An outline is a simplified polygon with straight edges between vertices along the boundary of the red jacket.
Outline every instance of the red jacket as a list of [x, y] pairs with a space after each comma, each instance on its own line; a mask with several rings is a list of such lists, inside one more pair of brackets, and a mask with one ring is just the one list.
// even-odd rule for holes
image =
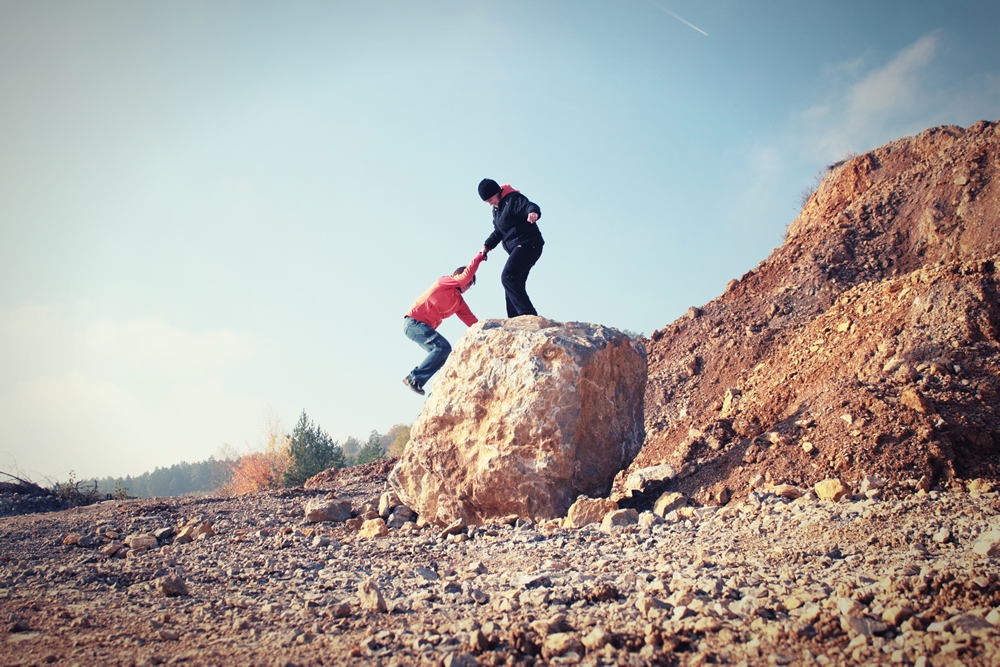
[[462, 297], [462, 291], [473, 279], [483, 257], [479, 252], [460, 274], [442, 276], [426, 291], [417, 299], [405, 315], [425, 323], [436, 329], [444, 319], [456, 313], [467, 326], [471, 326], [478, 321]]

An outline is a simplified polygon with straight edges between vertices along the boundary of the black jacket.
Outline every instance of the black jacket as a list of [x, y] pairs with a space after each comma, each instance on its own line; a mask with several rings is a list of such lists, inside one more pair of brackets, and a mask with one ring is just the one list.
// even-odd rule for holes
[[494, 230], [484, 243], [485, 247], [492, 250], [502, 241], [505, 250], [509, 253], [519, 245], [526, 244], [542, 245], [544, 241], [537, 225], [528, 222], [527, 217], [529, 213], [533, 212], [541, 216], [541, 209], [517, 191], [505, 185], [503, 195], [497, 206], [493, 208], [493, 218]]

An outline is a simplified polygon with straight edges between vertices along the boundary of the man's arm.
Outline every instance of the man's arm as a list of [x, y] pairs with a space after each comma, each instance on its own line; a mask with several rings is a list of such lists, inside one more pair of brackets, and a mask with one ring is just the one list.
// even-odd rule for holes
[[484, 247], [489, 251], [493, 250], [500, 242], [503, 237], [499, 230], [494, 229], [493, 233], [488, 237], [484, 243]]
[[541, 216], [541, 211], [539, 206], [532, 202], [522, 195], [521, 194], [516, 202], [517, 208], [517, 213], [525, 218], [530, 223], [534, 224]]
[[528, 210], [527, 217], [528, 222], [533, 224], [537, 222], [541, 215], [540, 207], [536, 204], [528, 200], [527, 212]]

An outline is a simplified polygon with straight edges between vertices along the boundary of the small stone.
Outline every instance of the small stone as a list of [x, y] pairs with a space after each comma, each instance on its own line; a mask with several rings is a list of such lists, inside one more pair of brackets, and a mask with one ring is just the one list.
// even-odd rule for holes
[[125, 539], [125, 543], [130, 549], [135, 550], [154, 548], [158, 546], [158, 542], [156, 537], [150, 534], [139, 534], [137, 535], [131, 535]]
[[639, 527], [642, 529], [646, 529], [656, 525], [665, 523], [661, 516], [649, 511], [644, 511], [639, 516]]
[[333, 618], [345, 618], [350, 616], [352, 612], [351, 606], [349, 602], [343, 601], [345, 602], [335, 603], [330, 605], [329, 610]]
[[876, 635], [884, 634], [890, 627], [885, 622], [865, 617], [853, 617], [845, 615], [841, 617], [841, 627], [845, 632], [854, 631], [860, 636], [869, 637]]
[[443, 667], [478, 667], [479, 664], [475, 657], [466, 653], [456, 653], [448, 653], [441, 662]]
[[436, 572], [429, 568], [422, 566], [414, 566], [413, 571], [414, 575], [426, 582], [432, 582], [440, 580], [440, 576]]
[[596, 626], [590, 633], [583, 637], [582, 642], [586, 649], [592, 652], [600, 650], [612, 642], [614, 638], [612, 634], [600, 626]]
[[768, 441], [772, 444], [776, 446], [788, 446], [791, 442], [790, 438], [778, 432], [768, 432]]
[[657, 500], [654, 505], [653, 512], [658, 516], [663, 517], [670, 512], [686, 505], [687, 501], [683, 494], [675, 492], [664, 492]]
[[636, 607], [644, 617], [649, 617], [651, 611], [655, 609], [664, 609], [667, 605], [663, 602], [655, 598], [640, 595], [636, 602]]
[[900, 403], [904, 406], [921, 414], [926, 414], [930, 415], [936, 413], [933, 403], [913, 388], [905, 389], [900, 397]]
[[358, 588], [358, 595], [361, 608], [366, 610], [384, 613], [388, 610], [385, 600], [373, 577], [369, 577], [362, 581]]
[[587, 597], [591, 602], [604, 602], [618, 598], [619, 592], [616, 586], [608, 582], [598, 582], [589, 593]]
[[991, 557], [1000, 556], [1000, 529], [994, 529], [980, 535], [973, 547], [973, 552], [978, 555], [982, 556]]
[[902, 366], [905, 362], [905, 360], [898, 357], [894, 357], [886, 362], [883, 367], [883, 372], [887, 374], [891, 374]]
[[542, 648], [542, 656], [547, 660], [570, 653], [576, 653], [579, 657], [585, 653], [585, 649], [584, 645], [574, 633], [565, 632], [561, 633], [552, 634], [545, 638]]
[[602, 521], [601, 528], [605, 533], [619, 532], [628, 527], [638, 524], [638, 512], [634, 509], [630, 509], [616, 510], [607, 514]]
[[676, 477], [677, 472], [671, 465], [661, 464], [633, 471], [628, 477], [625, 484], [626, 495], [631, 497], [632, 492], [644, 493]]
[[817, 484], [814, 489], [815, 493], [820, 499], [838, 501], [850, 492], [847, 488], [838, 478], [829, 478]]
[[338, 522], [346, 521], [351, 518], [351, 506], [349, 502], [335, 499], [313, 498], [306, 503], [304, 508], [306, 520], [313, 523], [333, 521]]
[[913, 616], [913, 609], [907, 605], [898, 605], [889, 608], [884, 611], [882, 615], [882, 620], [891, 625], [897, 627]]
[[705, 633], [714, 633], [722, 628], [722, 624], [717, 618], [710, 616], [701, 616], [695, 623], [694, 628], [696, 632]]
[[951, 531], [948, 527], [943, 527], [934, 534], [932, 538], [935, 542], [939, 544], [943, 544], [947, 542], [951, 539], [952, 535]]
[[470, 637], [469, 645], [472, 650], [476, 652], [481, 652], [489, 650], [490, 646], [490, 643], [488, 638], [481, 629], [475, 629]]
[[155, 590], [160, 594], [166, 597], [189, 596], [190, 594], [186, 585], [181, 579], [173, 576], [164, 576], [154, 580], [153, 585]]
[[864, 616], [866, 610], [856, 601], [849, 598], [840, 598], [837, 602], [838, 609], [842, 615], [856, 618]]
[[968, 482], [967, 486], [969, 493], [988, 493], [993, 490], [993, 486], [992, 482], [986, 479], [979, 478]]
[[465, 520], [460, 518], [453, 521], [444, 528], [439, 534], [440, 537], [446, 537], [450, 535], [457, 535], [466, 531], [467, 527]]
[[593, 523], [600, 523], [607, 513], [618, 509], [618, 504], [614, 501], [602, 498], [592, 499], [581, 494], [569, 509], [563, 524], [565, 528], [578, 529]]
[[884, 480], [877, 476], [873, 475], [866, 475], [862, 480], [860, 488], [861, 493], [865, 494], [874, 489], [881, 489], [885, 487], [886, 483]]
[[566, 616], [562, 614], [557, 614], [553, 616], [545, 619], [540, 619], [529, 624], [529, 625], [539, 636], [544, 637], [558, 633], [565, 632], [566, 628]]
[[382, 518], [378, 518], [370, 519], [364, 522], [361, 527], [358, 534], [360, 538], [372, 539], [389, 535], [389, 530]]
[[386, 526], [390, 529], [398, 529], [411, 522], [410, 519], [413, 518], [413, 513], [404, 506], [399, 506], [391, 512], [386, 522]]
[[398, 506], [402, 504], [398, 494], [394, 491], [387, 491], [380, 496], [378, 511], [381, 517], [387, 519], [392, 511]]
[[769, 490], [776, 495], [783, 497], [790, 500], [795, 500], [803, 495], [803, 491], [797, 487], [789, 484], [780, 484]]
[[78, 545], [80, 540], [82, 536], [80, 533], [69, 533], [62, 538], [62, 544], [68, 546]]
[[16, 633], [30, 632], [31, 628], [27, 622], [20, 620], [15, 620], [8, 626], [8, 630], [11, 634]]
[[121, 550], [124, 545], [122, 542], [115, 540], [101, 547], [99, 550], [102, 554], [110, 558], [116, 555]]
[[817, 451], [816, 447], [811, 442], [807, 441], [803, 441], [801, 444], [801, 448], [805, 454], [812, 454]]

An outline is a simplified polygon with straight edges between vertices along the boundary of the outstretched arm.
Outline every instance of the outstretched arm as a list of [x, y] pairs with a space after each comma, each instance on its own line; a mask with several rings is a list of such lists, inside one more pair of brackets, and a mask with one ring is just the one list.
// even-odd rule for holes
[[464, 289], [473, 279], [480, 263], [487, 258], [483, 252], [480, 252], [473, 258], [462, 272], [453, 276], [454, 279], [458, 285]]

